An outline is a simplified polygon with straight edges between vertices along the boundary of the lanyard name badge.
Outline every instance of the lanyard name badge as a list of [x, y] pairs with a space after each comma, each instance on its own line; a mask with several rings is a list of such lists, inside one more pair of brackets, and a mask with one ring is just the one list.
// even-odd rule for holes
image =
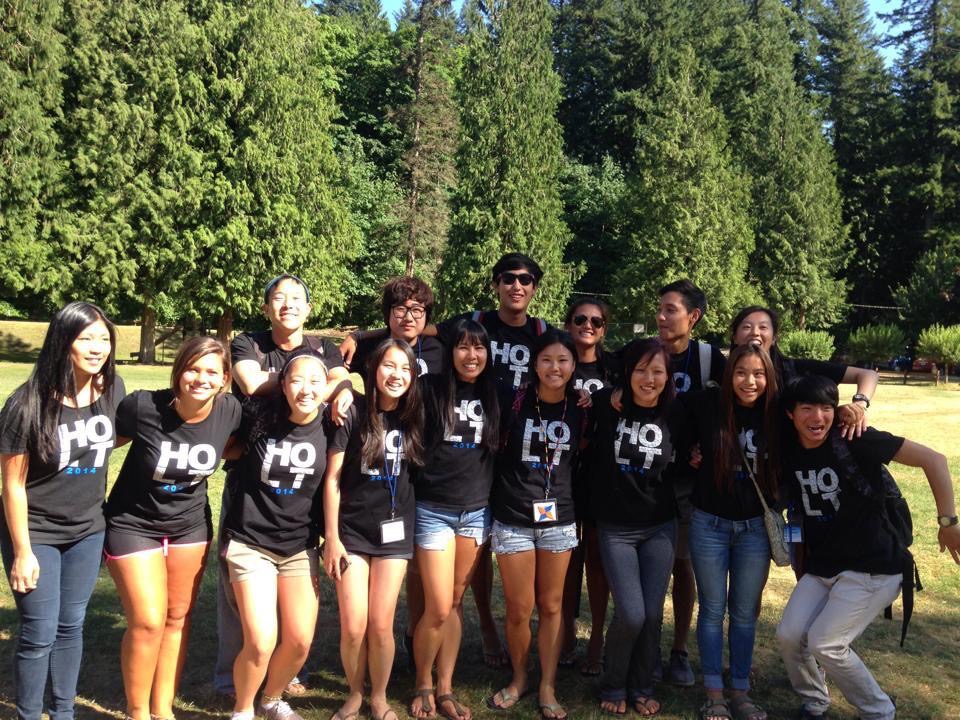
[[390, 494], [390, 518], [380, 522], [381, 544], [389, 544], [405, 540], [404, 519], [395, 517], [397, 485], [400, 469], [403, 444], [403, 434], [399, 433], [399, 447], [391, 467], [387, 461], [387, 452], [386, 437], [384, 437], [384, 457], [383, 472], [386, 476], [386, 480]]
[[[547, 427], [542, 418], [539, 401], [539, 394], [535, 394], [535, 403], [538, 421], [544, 440], [544, 461], [541, 465], [545, 467], [544, 474], [544, 499], [532, 501], [532, 508], [533, 522], [537, 524], [558, 522], [559, 516], [557, 499], [550, 497], [551, 483], [551, 478], [559, 450], [559, 440], [554, 445], [553, 452], [551, 457]], [[561, 421], [562, 425], [565, 421], [567, 405], [567, 399], [565, 395]]]

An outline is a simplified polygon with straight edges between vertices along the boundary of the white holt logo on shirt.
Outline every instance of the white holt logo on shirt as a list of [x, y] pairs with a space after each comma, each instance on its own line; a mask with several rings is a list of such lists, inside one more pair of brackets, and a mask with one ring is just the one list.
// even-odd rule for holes
[[673, 375], [674, 382], [676, 387], [676, 392], [679, 394], [685, 393], [691, 390], [692, 382], [690, 375], [685, 372], [675, 372]]
[[[473, 443], [480, 443], [482, 437], [483, 423], [483, 414], [482, 405], [480, 400], [461, 400], [459, 404], [454, 410], [458, 420], [463, 423], [468, 423], [470, 427], [474, 430], [474, 436]], [[443, 440], [457, 443], [463, 441], [462, 435], [450, 433]]]
[[655, 457], [662, 454], [663, 431], [657, 424], [641, 424], [638, 420], [628, 424], [622, 417], [617, 424], [617, 438], [614, 445], [616, 462], [620, 465], [632, 465], [631, 460], [623, 458], [621, 453], [622, 443], [626, 436], [629, 444], [638, 449], [640, 453], [644, 454], [644, 461], [642, 467], [645, 471], [650, 468]]
[[603, 388], [603, 381], [599, 379], [590, 379], [576, 378], [574, 382], [574, 388], [577, 390], [584, 390], [591, 395], [595, 392]]
[[811, 495], [819, 495], [823, 500], [832, 503], [834, 511], [839, 511], [840, 507], [839, 494], [840, 490], [838, 474], [831, 467], [825, 467], [818, 471], [812, 469], [806, 472], [796, 470], [795, 474], [800, 484], [801, 488], [805, 514], [812, 517], [818, 517], [823, 515], [822, 511], [814, 509], [811, 505]]
[[291, 488], [295, 490], [300, 488], [305, 477], [314, 474], [317, 453], [314, 445], [306, 442], [298, 443], [283, 441], [278, 445], [275, 439], [271, 438], [267, 440], [260, 476], [262, 482], [276, 488], [280, 488], [280, 481], [269, 478], [271, 468], [275, 460], [280, 468], [285, 468], [293, 476]]
[[188, 485], [195, 485], [212, 473], [217, 464], [217, 453], [213, 446], [205, 443], [191, 446], [187, 443], [173, 443], [169, 441], [162, 441], [160, 450], [160, 454], [153, 477], [154, 481], [164, 481], [168, 466], [173, 463], [177, 470], [186, 470], [186, 474], [196, 476]]
[[755, 433], [753, 429], [745, 429], [740, 431], [738, 440], [744, 449], [744, 453], [751, 466], [751, 470], [755, 473], [757, 472], [757, 459], [758, 449], [755, 443]]
[[527, 346], [520, 344], [501, 343], [496, 341], [491, 341], [491, 356], [496, 364], [505, 365], [514, 373], [513, 387], [517, 389], [528, 369], [530, 357], [530, 351]]
[[[399, 475], [400, 469], [400, 465], [404, 457], [401, 432], [398, 430], [390, 430], [384, 434], [384, 449], [386, 457], [387, 468], [385, 470], [391, 473], [395, 472]], [[371, 468], [367, 467], [365, 463], [361, 461], [361, 473], [373, 476], [376, 479], [383, 477], [386, 473], [378, 467]]]
[[529, 418], [525, 422], [521, 462], [548, 462], [543, 456], [531, 454], [531, 441], [534, 436], [538, 437], [540, 441], [545, 444], [550, 453], [550, 459], [555, 464], [559, 463], [563, 451], [569, 451], [571, 435], [570, 428], [565, 422], [559, 421], [544, 422], [545, 427]]
[[72, 448], [89, 448], [96, 451], [93, 460], [92, 467], [98, 468], [103, 466], [106, 458], [106, 452], [114, 445], [112, 424], [108, 416], [98, 415], [85, 420], [79, 419], [72, 423], [66, 423], [59, 425], [58, 430], [60, 449], [58, 472], [68, 467], [78, 467], [78, 461], [70, 462]]

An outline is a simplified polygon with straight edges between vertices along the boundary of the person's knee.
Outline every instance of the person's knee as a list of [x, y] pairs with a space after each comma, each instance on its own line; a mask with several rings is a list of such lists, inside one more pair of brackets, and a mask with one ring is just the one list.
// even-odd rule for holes
[[440, 605], [438, 606], [428, 607], [423, 614], [421, 621], [427, 623], [427, 626], [436, 629], [441, 628], [447, 620], [453, 609], [451, 605]]
[[250, 637], [245, 641], [244, 648], [244, 652], [255, 665], [260, 666], [266, 665], [269, 661], [273, 654], [276, 646], [276, 635], [267, 633], [265, 634], [260, 634]]
[[372, 616], [368, 619], [367, 628], [367, 637], [369, 642], [381, 644], [385, 642], [388, 638], [392, 638], [393, 632], [393, 618]]
[[166, 618], [159, 613], [139, 613], [133, 617], [128, 619], [128, 629], [131, 634], [139, 640], [148, 640], [162, 635], [166, 625]]
[[18, 653], [22, 658], [37, 659], [49, 654], [57, 637], [58, 629], [58, 621], [54, 618], [44, 618], [42, 619], [33, 619], [22, 624], [18, 645]]
[[850, 646], [839, 639], [835, 633], [829, 631], [829, 628], [824, 629], [813, 626], [809, 631], [807, 637], [807, 645], [812, 655], [822, 664], [829, 664], [843, 659], [850, 651]]
[[359, 645], [363, 640], [367, 632], [367, 623], [365, 618], [352, 618], [341, 623], [341, 636], [343, 641], [353, 645]]
[[537, 608], [538, 616], [542, 617], [547, 616], [555, 616], [560, 614], [562, 610], [563, 602], [562, 594], [556, 593], [551, 593], [538, 596], [536, 604]]
[[645, 611], [640, 607], [635, 607], [628, 608], [626, 607], [617, 609], [619, 621], [618, 626], [618, 633], [622, 633], [631, 637], [636, 637], [642, 630], [647, 619]]
[[183, 629], [185, 625], [191, 608], [189, 603], [178, 603], [169, 606], [167, 610], [166, 621], [165, 625], [168, 630], [178, 631]]
[[792, 651], [803, 646], [805, 642], [805, 634], [802, 628], [792, 623], [787, 622], [785, 617], [778, 626], [776, 632], [776, 639], [782, 652]]
[[291, 634], [282, 638], [282, 644], [287, 651], [293, 656], [306, 658], [309, 653], [312, 642], [312, 638], [299, 633], [297, 634]]

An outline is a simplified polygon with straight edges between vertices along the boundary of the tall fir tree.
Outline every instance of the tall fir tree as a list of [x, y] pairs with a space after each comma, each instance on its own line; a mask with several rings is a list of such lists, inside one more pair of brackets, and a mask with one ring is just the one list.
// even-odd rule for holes
[[537, 260], [546, 274], [531, 310], [554, 320], [561, 316], [574, 281], [574, 271], [562, 261], [570, 233], [563, 222], [559, 178], [563, 160], [561, 131], [556, 115], [560, 99], [560, 81], [553, 67], [551, 44], [552, 11], [545, 0], [495, 0], [485, 6], [485, 12], [468, 32], [465, 63], [460, 77], [461, 137], [457, 154], [458, 183], [450, 236], [440, 271], [441, 303], [448, 313], [489, 304], [489, 269], [501, 254], [512, 251], [524, 252]]

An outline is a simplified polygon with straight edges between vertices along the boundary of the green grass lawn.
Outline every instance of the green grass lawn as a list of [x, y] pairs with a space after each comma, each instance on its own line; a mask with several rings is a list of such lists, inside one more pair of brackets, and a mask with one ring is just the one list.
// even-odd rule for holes
[[[960, 665], [955, 658], [960, 642], [960, 569], [937, 551], [935, 509], [925, 480], [921, 472], [897, 466], [894, 471], [913, 510], [917, 538], [914, 548], [925, 588], [919, 595], [905, 650], [899, 648], [900, 610], [895, 607], [895, 622], [877, 619], [855, 646], [884, 688], [898, 699], [899, 717], [911, 720], [960, 718]], [[960, 387], [904, 386], [893, 382], [881, 386], [870, 413], [872, 425], [931, 445], [948, 456], [953, 477], [960, 477]], [[87, 615], [85, 660], [81, 674], [78, 719], [122, 717], [123, 697], [119, 666], [119, 645], [125, 621], [110, 577], [102, 571]], [[178, 718], [194, 720], [228, 716], [228, 708], [211, 695], [210, 682], [216, 647], [214, 567], [208, 566], [194, 619], [188, 659], [182, 682]], [[760, 676], [753, 695], [767, 708], [771, 719], [793, 717], [798, 703], [787, 682], [774, 640], [775, 625], [794, 584], [791, 571], [774, 568], [765, 593], [754, 662]], [[337, 611], [332, 584], [324, 578], [316, 645], [311, 658], [310, 693], [293, 704], [306, 720], [325, 720], [335, 711], [345, 687], [339, 662]], [[471, 598], [465, 605], [465, 633], [456, 682], [462, 700], [471, 706], [476, 717], [493, 717], [481, 700], [507, 682], [507, 673], [488, 669], [481, 663], [481, 647]], [[0, 717], [14, 716], [10, 663], [17, 617], [5, 578], [0, 586]], [[559, 695], [573, 718], [597, 718], [593, 683], [574, 670], [561, 670]], [[700, 690], [662, 687], [657, 692], [665, 707], [660, 717], [671, 720], [696, 718], [702, 700]], [[128, 389], [155, 388], [167, 384], [168, 368], [128, 366], [121, 369]], [[401, 717], [413, 690], [413, 676], [405, 672], [399, 653], [389, 692]], [[0, 363], [0, 401], [27, 376], [29, 365]], [[835, 705], [830, 717], [852, 720], [854, 713], [834, 690]], [[210, 498], [215, 518], [218, 512], [222, 473], [211, 479]], [[523, 701], [511, 716], [532, 719], [537, 713], [532, 699]], [[664, 643], [673, 635], [669, 594], [665, 611]], [[122, 448], [112, 456], [110, 476], [115, 477], [127, 449]], [[584, 645], [589, 616], [585, 601], [578, 631]], [[402, 597], [395, 632], [400, 638], [405, 614]], [[691, 635], [691, 656], [695, 669], [699, 667], [695, 639]], [[503, 619], [499, 588], [495, 589], [496, 614]], [[849, 397], [854, 390], [843, 387], [842, 396]]]

